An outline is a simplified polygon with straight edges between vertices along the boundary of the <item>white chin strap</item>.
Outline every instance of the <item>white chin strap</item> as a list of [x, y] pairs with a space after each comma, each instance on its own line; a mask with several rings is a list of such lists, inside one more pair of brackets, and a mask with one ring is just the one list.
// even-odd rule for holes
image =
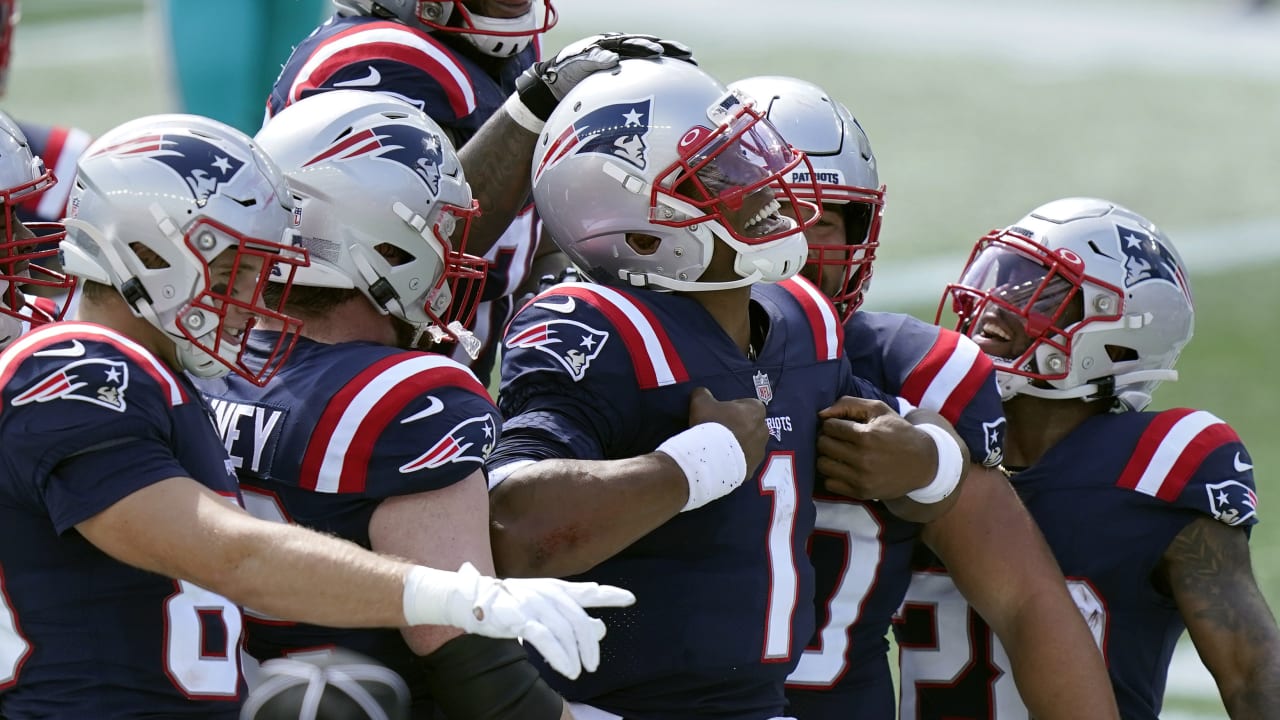
[[619, 276], [622, 281], [633, 287], [653, 287], [682, 292], [705, 292], [740, 288], [760, 282], [764, 276], [758, 271], [754, 271], [751, 275], [734, 280], [718, 282], [685, 281], [678, 280], [659, 275], [644, 273], [635, 273], [625, 270], [619, 270]]
[[490, 35], [471, 32], [465, 32], [466, 38], [484, 54], [497, 57], [509, 57], [519, 53], [527, 47], [534, 35], [536, 21], [534, 17], [535, 4], [528, 13], [514, 18], [497, 18], [473, 14], [469, 15], [476, 30], [491, 32], [514, 33], [524, 32], [524, 35]]
[[[1064, 389], [1034, 386], [1029, 377], [998, 371], [997, 376], [1002, 399], [1007, 400], [1016, 395], [1023, 395], [1047, 399], [1095, 399], [1102, 388], [1096, 383], [1086, 383], [1073, 388]], [[1127, 372], [1114, 376], [1114, 386], [1118, 391], [1114, 395], [1131, 408], [1140, 409], [1150, 403], [1151, 397], [1149, 393], [1124, 389], [1129, 386], [1150, 382], [1172, 382], [1178, 379], [1178, 371], [1170, 369], [1152, 369]]]

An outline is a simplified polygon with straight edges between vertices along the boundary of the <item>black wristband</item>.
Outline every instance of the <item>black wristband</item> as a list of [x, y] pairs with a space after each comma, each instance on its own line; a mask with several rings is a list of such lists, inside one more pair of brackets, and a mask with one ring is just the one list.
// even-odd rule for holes
[[541, 679], [537, 671], [528, 660], [525, 650], [517, 641], [493, 639], [474, 635], [464, 635], [448, 642], [429, 655], [418, 659], [415, 664], [422, 670], [433, 700], [447, 717], [469, 720], [557, 720], [561, 717], [564, 700]]
[[540, 64], [532, 67], [519, 77], [516, 82], [516, 91], [520, 100], [535, 117], [545, 122], [557, 106], [559, 101], [552, 93], [548, 85], [540, 77], [541, 71]]

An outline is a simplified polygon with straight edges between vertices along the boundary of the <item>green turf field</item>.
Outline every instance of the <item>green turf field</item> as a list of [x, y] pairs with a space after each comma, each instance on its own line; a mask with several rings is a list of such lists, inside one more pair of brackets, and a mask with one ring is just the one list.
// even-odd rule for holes
[[[853, 109], [871, 138], [889, 196], [872, 306], [931, 315], [941, 284], [911, 279], [917, 263], [928, 259], [957, 272], [973, 241], [989, 228], [1009, 224], [1035, 205], [1062, 195], [1089, 194], [1117, 200], [1161, 223], [1187, 255], [1198, 311], [1196, 336], [1179, 366], [1183, 380], [1160, 389], [1156, 405], [1202, 407], [1233, 423], [1253, 452], [1263, 502], [1280, 495], [1273, 469], [1280, 466], [1280, 446], [1274, 445], [1280, 384], [1273, 371], [1280, 283], [1280, 55], [1268, 48], [1280, 37], [1280, 13], [1244, 19], [1232, 3], [1215, 0], [1138, 0], [1118, 9], [1113, 4], [988, 0], [963, 4], [964, 12], [934, 0], [890, 4], [853, 0], [792, 0], [784, 13], [763, 14], [751, 3], [722, 0], [651, 0], [645, 3], [557, 0], [564, 19], [544, 45], [551, 50], [590, 32], [615, 29], [651, 32], [688, 41], [707, 69], [725, 81], [762, 73], [797, 75], [821, 83]], [[4, 109], [23, 119], [77, 125], [96, 133], [136, 115], [172, 109], [158, 23], [146, 17], [142, 0], [26, 0]], [[1253, 540], [1255, 570], [1273, 605], [1280, 603], [1280, 523], [1265, 514]], [[1172, 682], [1166, 717], [1224, 717], [1211, 685], [1183, 692]], [[896, 300], [876, 305], [877, 291]]]

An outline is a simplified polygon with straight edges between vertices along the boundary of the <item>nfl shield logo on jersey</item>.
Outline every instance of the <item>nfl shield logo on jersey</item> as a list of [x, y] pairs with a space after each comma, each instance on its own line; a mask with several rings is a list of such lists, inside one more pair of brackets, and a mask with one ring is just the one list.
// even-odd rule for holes
[[763, 403], [767, 405], [773, 397], [773, 391], [770, 380], [767, 374], [762, 371], [759, 371], [754, 374], [753, 379], [757, 398]]

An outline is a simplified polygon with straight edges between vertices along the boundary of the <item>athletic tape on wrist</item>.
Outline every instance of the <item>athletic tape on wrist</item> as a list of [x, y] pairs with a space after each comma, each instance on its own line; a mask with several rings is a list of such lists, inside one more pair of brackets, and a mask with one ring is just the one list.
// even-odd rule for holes
[[667, 439], [656, 450], [671, 457], [680, 467], [686, 476], [689, 486], [689, 498], [681, 512], [695, 509], [730, 492], [742, 483], [747, 471], [745, 455], [737, 439], [729, 429], [720, 423], [709, 422], [700, 424]]
[[930, 436], [937, 447], [938, 462], [936, 475], [928, 485], [907, 493], [907, 497], [918, 503], [929, 504], [940, 502], [949, 496], [958, 486], [963, 469], [963, 455], [953, 436], [941, 427], [927, 423], [915, 426]]
[[538, 118], [521, 100], [518, 94], [512, 94], [504, 103], [504, 107], [508, 114], [518, 125], [535, 134], [540, 134], [545, 126], [545, 120]]
[[450, 625], [456, 627], [461, 627], [462, 618], [451, 617], [450, 598], [465, 579], [457, 573], [419, 566], [414, 566], [406, 573], [404, 585], [403, 609], [406, 625], [410, 626], [423, 625]]

